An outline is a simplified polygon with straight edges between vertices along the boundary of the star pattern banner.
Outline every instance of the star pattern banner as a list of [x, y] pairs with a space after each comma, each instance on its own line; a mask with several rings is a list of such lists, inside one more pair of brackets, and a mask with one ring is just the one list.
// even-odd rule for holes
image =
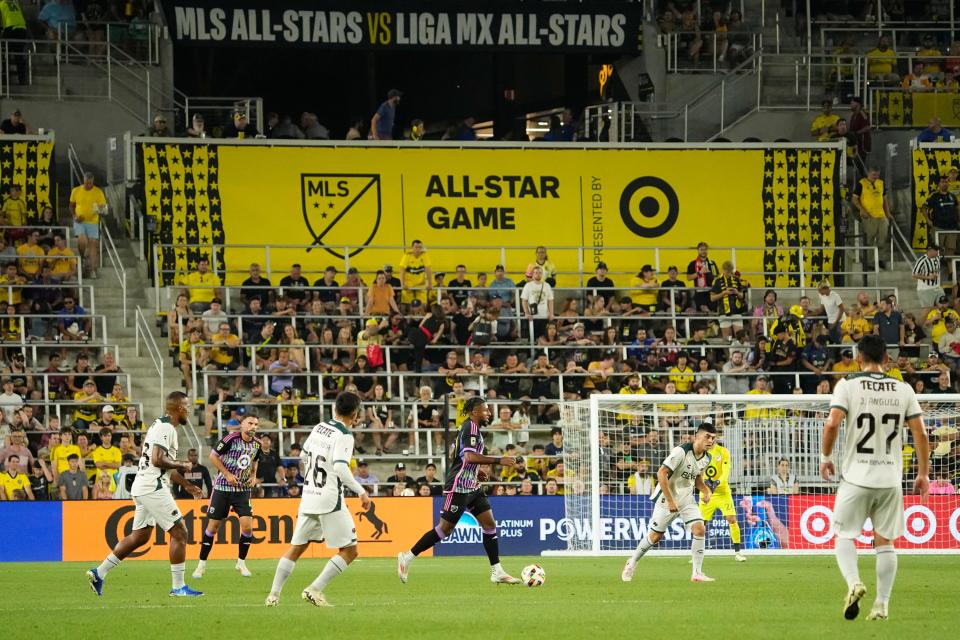
[[[936, 191], [940, 175], [948, 173], [951, 167], [960, 167], [960, 148], [950, 149], [926, 149], [920, 148], [913, 151], [912, 161], [913, 171], [913, 234], [912, 247], [919, 250], [925, 250], [930, 239], [927, 221], [921, 210], [930, 194]], [[951, 184], [951, 190], [955, 189], [957, 185]]]
[[927, 127], [933, 117], [938, 117], [944, 126], [952, 127], [960, 125], [960, 93], [938, 90], [934, 92], [926, 91], [913, 92], [905, 90], [874, 89], [874, 106], [873, 122], [882, 127], [897, 128]]
[[157, 249], [154, 258], [160, 262], [163, 285], [175, 284], [175, 275], [195, 271], [200, 256], [208, 258], [214, 271], [224, 264], [224, 250], [222, 246], [226, 241], [223, 228], [219, 184], [218, 148], [214, 146], [186, 144], [143, 144], [142, 148], [144, 168], [144, 197], [148, 213], [157, 220], [157, 236], [161, 245], [171, 245]]
[[764, 175], [763, 188], [765, 251], [764, 257], [765, 287], [810, 286], [823, 279], [821, 274], [841, 269], [835, 264], [836, 252], [833, 248], [836, 244], [835, 214], [839, 207], [839, 177], [838, 150], [786, 149], [769, 149], [764, 152]]
[[51, 192], [54, 142], [50, 141], [31, 141], [13, 142], [11, 138], [6, 138], [0, 145], [0, 190], [5, 194], [12, 185], [21, 186], [22, 197], [27, 205], [29, 220], [37, 220], [43, 207], [54, 201]]

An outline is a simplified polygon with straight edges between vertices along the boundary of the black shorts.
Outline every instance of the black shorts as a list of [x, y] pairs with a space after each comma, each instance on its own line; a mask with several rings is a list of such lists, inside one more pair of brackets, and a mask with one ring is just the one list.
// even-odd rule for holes
[[252, 516], [252, 508], [250, 502], [251, 493], [249, 490], [241, 491], [225, 491], [213, 489], [208, 508], [207, 515], [210, 520], [223, 520], [228, 517], [231, 509], [239, 516]]
[[469, 510], [475, 517], [492, 509], [488, 499], [482, 490], [477, 489], [469, 493], [464, 493], [450, 492], [445, 494], [446, 497], [443, 508], [440, 514], [441, 518], [451, 523], [456, 524], [465, 511]]

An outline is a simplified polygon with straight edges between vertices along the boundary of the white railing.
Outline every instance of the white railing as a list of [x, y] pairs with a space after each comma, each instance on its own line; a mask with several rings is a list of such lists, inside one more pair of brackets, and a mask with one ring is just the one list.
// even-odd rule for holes
[[159, 405], [156, 409], [162, 413], [165, 409], [165, 355], [157, 344], [150, 325], [143, 313], [141, 307], [137, 306], [134, 313], [135, 326], [136, 356], [141, 357], [141, 351], [145, 351], [153, 363], [157, 372], [159, 388]]
[[122, 318], [123, 326], [128, 326], [127, 300], [127, 275], [107, 225], [102, 220], [100, 225], [101, 237], [100, 266], [102, 269], [103, 263], [103, 256], [106, 255], [118, 279], [121, 290], [122, 300]]

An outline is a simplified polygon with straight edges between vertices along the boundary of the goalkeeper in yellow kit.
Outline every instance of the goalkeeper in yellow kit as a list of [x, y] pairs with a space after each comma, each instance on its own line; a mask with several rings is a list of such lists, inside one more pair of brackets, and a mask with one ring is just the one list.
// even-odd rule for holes
[[729, 481], [731, 466], [730, 454], [726, 448], [718, 443], [708, 452], [711, 457], [711, 463], [703, 473], [705, 483], [713, 492], [708, 502], [700, 502], [699, 507], [707, 528], [714, 517], [715, 511], [719, 508], [729, 525], [736, 561], [741, 562], [747, 561], [741, 550], [741, 534]]

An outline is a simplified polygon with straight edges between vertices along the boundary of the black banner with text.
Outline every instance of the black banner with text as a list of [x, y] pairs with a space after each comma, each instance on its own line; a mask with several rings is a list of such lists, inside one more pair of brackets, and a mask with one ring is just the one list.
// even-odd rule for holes
[[319, 48], [393, 50], [422, 50], [450, 48], [498, 51], [606, 52], [640, 50], [642, 10], [640, 3], [490, 2], [419, 2], [415, 0], [343, 0], [321, 3], [298, 0], [276, 2], [269, 0], [165, 0], [163, 4], [170, 33], [176, 43], [197, 46], [286, 45]]

